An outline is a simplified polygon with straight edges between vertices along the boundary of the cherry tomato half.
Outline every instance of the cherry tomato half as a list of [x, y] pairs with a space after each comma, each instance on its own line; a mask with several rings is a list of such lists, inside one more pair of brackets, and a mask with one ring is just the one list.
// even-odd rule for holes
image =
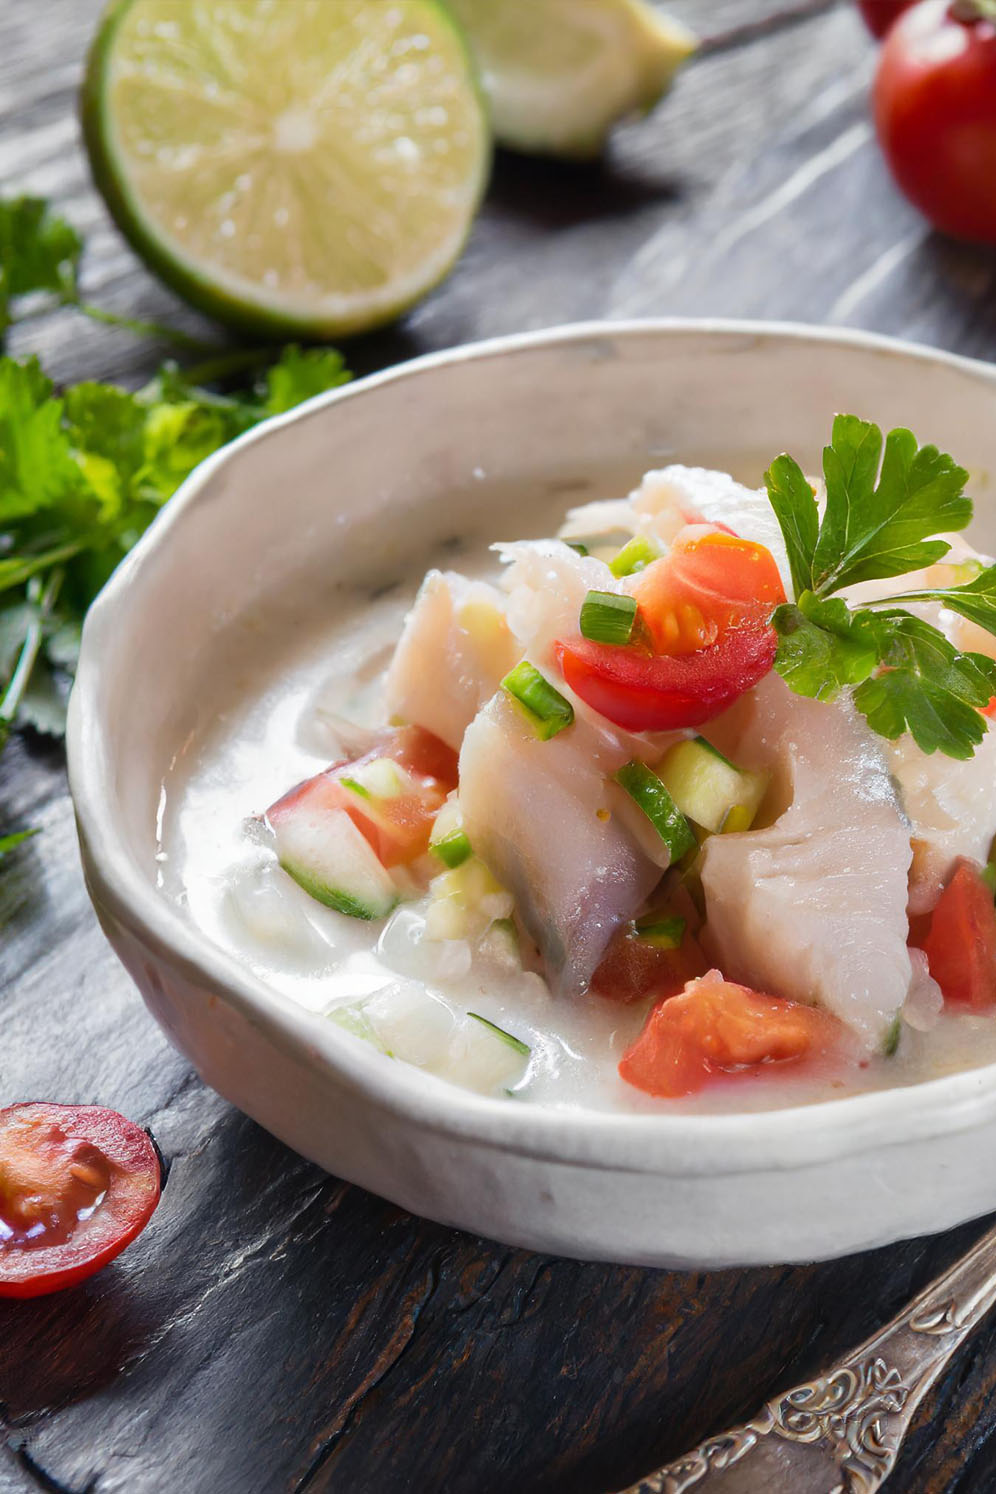
[[859, 8], [869, 29], [876, 38], [883, 38], [898, 16], [916, 2], [916, 0], [858, 0]]
[[731, 629], [715, 645], [683, 656], [651, 655], [632, 649], [592, 642], [579, 637], [556, 644], [556, 656], [565, 681], [579, 698], [614, 724], [634, 732], [676, 730], [700, 725], [720, 714], [771, 670], [777, 647], [777, 636], [768, 625]]
[[996, 244], [996, 23], [988, 19], [959, 20], [947, 0], [922, 0], [900, 18], [888, 33], [880, 58], [874, 93], [876, 127], [883, 151], [901, 190], [936, 228], [957, 238]]
[[655, 1004], [641, 1033], [620, 1061], [619, 1074], [630, 1084], [656, 1097], [677, 1098], [700, 1091], [716, 1076], [723, 1073], [755, 1074], [762, 1065], [793, 1062], [831, 1050], [840, 1039], [841, 1025], [827, 1013], [799, 1003], [762, 994], [723, 979], [716, 970], [688, 984], [683, 993]]
[[556, 642], [555, 654], [566, 682], [580, 699], [618, 726], [634, 731], [667, 731], [700, 725], [720, 713], [771, 670], [778, 639], [770, 623], [771, 612], [786, 599], [777, 566], [767, 548], [724, 531], [693, 524], [680, 531], [670, 551], [628, 582], [649, 641], [648, 645], [606, 645], [579, 637]]
[[144, 1228], [159, 1201], [161, 1187], [160, 1159], [151, 1140], [141, 1128], [114, 1111], [97, 1107], [28, 1102], [0, 1109], [0, 1297], [29, 1297], [53, 1292], [84, 1280], [116, 1257]]

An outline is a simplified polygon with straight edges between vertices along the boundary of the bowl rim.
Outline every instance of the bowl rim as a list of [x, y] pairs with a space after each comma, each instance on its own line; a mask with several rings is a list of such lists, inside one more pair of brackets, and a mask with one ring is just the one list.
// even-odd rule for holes
[[996, 369], [975, 359], [866, 332], [776, 321], [668, 317], [636, 320], [587, 321], [479, 341], [420, 356], [315, 397], [285, 414], [266, 420], [205, 460], [192, 472], [108, 582], [87, 613], [67, 729], [68, 772], [88, 890], [104, 915], [195, 985], [218, 993], [284, 1052], [304, 1063], [330, 1068], [342, 1085], [382, 1109], [425, 1128], [497, 1151], [606, 1171], [720, 1176], [795, 1169], [975, 1128], [996, 1120], [996, 1063], [904, 1086], [767, 1111], [623, 1113], [493, 1099], [472, 1093], [407, 1065], [389, 1062], [361, 1041], [279, 992], [211, 940], [145, 878], [134, 878], [132, 856], [117, 835], [113, 808], [114, 744], [101, 712], [103, 644], [118, 628], [117, 616], [134, 606], [142, 573], [212, 486], [217, 471], [278, 430], [322, 416], [328, 408], [375, 397], [380, 389], [453, 365], [587, 342], [692, 337], [828, 344], [953, 370], [996, 387]]

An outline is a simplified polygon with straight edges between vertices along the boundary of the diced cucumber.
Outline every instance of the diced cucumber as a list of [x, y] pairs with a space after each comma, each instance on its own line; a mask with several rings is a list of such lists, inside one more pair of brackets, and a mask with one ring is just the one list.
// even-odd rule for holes
[[452, 869], [459, 866], [471, 856], [471, 845], [464, 829], [458, 799], [453, 795], [443, 806], [435, 820], [429, 843], [430, 849], [446, 866]]
[[622, 578], [636, 573], [644, 569], [663, 554], [662, 549], [653, 538], [647, 535], [637, 535], [628, 541], [609, 563], [609, 568], [615, 577]]
[[768, 776], [737, 768], [700, 736], [677, 743], [671, 748], [657, 769], [657, 773], [679, 810], [688, 818], [711, 833], [748, 830], [755, 819], [768, 786]]
[[659, 775], [640, 760], [633, 760], [615, 773], [615, 780], [648, 819], [665, 847], [672, 865], [696, 845], [696, 839], [687, 819], [676, 804], [673, 797]]
[[476, 1092], [488, 1095], [503, 1094], [522, 1079], [532, 1050], [518, 1038], [479, 1015], [459, 1011], [413, 982], [404, 981], [390, 985], [363, 1000], [335, 1007], [328, 1015], [339, 1026], [370, 1043], [380, 1051]]
[[365, 798], [393, 799], [413, 790], [412, 778], [403, 767], [391, 758], [381, 757], [357, 765], [350, 776], [339, 779], [342, 783]]
[[435, 877], [430, 885], [430, 901], [426, 911], [426, 937], [431, 940], [460, 939], [465, 940], [480, 937], [494, 921], [509, 917], [514, 907], [514, 900], [479, 859], [471, 857], [458, 866]]
[[307, 892], [318, 901], [343, 914], [367, 920], [385, 917], [400, 900], [396, 883], [381, 863], [369, 843], [345, 811], [310, 807], [306, 802], [300, 802], [271, 821], [281, 867]]
[[643, 942], [657, 949], [670, 950], [679, 948], [683, 942], [686, 930], [686, 920], [679, 916], [667, 916], [661, 913], [654, 913], [635, 921], [633, 934]]

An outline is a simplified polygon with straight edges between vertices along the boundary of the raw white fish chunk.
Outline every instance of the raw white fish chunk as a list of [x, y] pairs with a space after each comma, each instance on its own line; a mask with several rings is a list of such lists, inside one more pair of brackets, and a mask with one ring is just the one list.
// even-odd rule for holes
[[623, 588], [603, 562], [591, 557], [583, 557], [559, 540], [513, 542], [494, 546], [507, 566], [501, 577], [501, 585], [507, 596], [507, 613], [509, 625], [524, 652], [542, 670], [554, 666], [553, 646], [556, 640], [578, 634], [581, 607], [589, 590], [621, 592]]
[[406, 621], [384, 683], [389, 713], [435, 734], [455, 750], [459, 750], [465, 729], [522, 654], [506, 624], [504, 597], [489, 583], [469, 580], [456, 572], [429, 571]]
[[656, 524], [666, 523], [671, 526], [675, 512], [687, 523], [701, 519], [713, 524], [726, 524], [741, 537], [764, 545], [773, 555], [788, 593], [791, 583], [791, 575], [783, 537], [766, 492], [762, 489], [749, 489], [724, 472], [676, 465], [648, 472], [629, 500], [638, 515], [652, 516]]
[[849, 703], [824, 704], [794, 695], [773, 673], [730, 712], [742, 734], [738, 761], [773, 770], [785, 809], [770, 827], [744, 834], [716, 835], [707, 842], [702, 866], [709, 939], [714, 958], [728, 977], [768, 993], [822, 1005], [849, 1025], [867, 1050], [877, 1049], [910, 990], [912, 971], [908, 949], [907, 886], [911, 855], [909, 833], [884, 758], [865, 723]]
[[990, 727], [972, 759], [956, 761], [938, 752], [928, 757], [909, 736], [888, 745], [889, 765], [910, 823], [914, 846], [913, 870], [910, 882], [910, 913], [928, 912], [935, 904], [957, 858], [968, 857], [985, 864], [996, 832], [996, 732]]
[[608, 777], [627, 760], [627, 751], [580, 721], [546, 742], [536, 737], [517, 706], [500, 692], [479, 714], [466, 733], [460, 760], [460, 799], [466, 830], [474, 850], [515, 898], [518, 914], [541, 950], [554, 994], [578, 995], [585, 991], [614, 931], [637, 912], [661, 876], [661, 868], [642, 852], [611, 810]]

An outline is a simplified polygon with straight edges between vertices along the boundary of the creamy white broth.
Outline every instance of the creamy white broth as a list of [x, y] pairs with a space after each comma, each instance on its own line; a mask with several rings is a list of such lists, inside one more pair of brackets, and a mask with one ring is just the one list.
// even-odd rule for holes
[[608, 474], [582, 492], [552, 481], [542, 494], [496, 494], [492, 532], [480, 540], [453, 543], [435, 557], [414, 556], [411, 576], [380, 597], [358, 590], [307, 621], [282, 619], [283, 636], [270, 636], [264, 658], [233, 680], [232, 699], [221, 701], [214, 728], [188, 740], [163, 788], [159, 826], [158, 882], [204, 932], [270, 985], [311, 1010], [325, 1013], [409, 981], [456, 1013], [476, 1012], [529, 1045], [532, 1056], [511, 1088], [515, 1098], [553, 1106], [636, 1112], [755, 1110], [811, 1102], [882, 1087], [908, 1084], [996, 1061], [996, 1018], [947, 1014], [926, 1034], [904, 1024], [898, 1054], [816, 1073], [779, 1066], [715, 1083], [701, 1094], [679, 1101], [655, 1100], [622, 1081], [615, 1066], [644, 1023], [647, 1002], [627, 1007], [595, 996], [556, 1000], [535, 970], [517, 968], [487, 949], [473, 953], [423, 939], [423, 900], [404, 904], [386, 920], [370, 923], [344, 917], [310, 898], [276, 863], [274, 852], [252, 821], [283, 793], [341, 756], [335, 717], [375, 727], [386, 719], [380, 681], [426, 566], [433, 561], [471, 576], [495, 576], [498, 568], [486, 545], [494, 538], [555, 532], [566, 505], [625, 492], [634, 474]]

